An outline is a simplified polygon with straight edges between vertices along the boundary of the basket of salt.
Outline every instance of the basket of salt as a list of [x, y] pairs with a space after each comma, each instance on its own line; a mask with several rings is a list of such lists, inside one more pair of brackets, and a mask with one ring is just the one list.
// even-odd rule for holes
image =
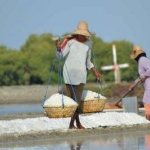
[[43, 106], [44, 109], [46, 114], [49, 118], [56, 118], [71, 117], [76, 110], [78, 106], [78, 104], [72, 99], [64, 95], [57, 93], [55, 94], [54, 94], [49, 98], [46, 100]]
[[87, 113], [98, 112], [102, 112], [105, 106], [106, 102], [106, 100], [107, 98], [103, 96], [102, 95], [95, 92], [90, 91], [88, 90], [84, 90], [82, 94], [80, 106], [80, 108], [82, 112], [83, 113]]

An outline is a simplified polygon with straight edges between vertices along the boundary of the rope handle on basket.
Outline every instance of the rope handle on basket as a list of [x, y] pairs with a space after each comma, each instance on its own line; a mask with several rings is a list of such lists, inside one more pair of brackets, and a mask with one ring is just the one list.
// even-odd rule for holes
[[[46, 100], [47, 93], [48, 91], [48, 87], [49, 87], [52, 75], [52, 71], [54, 70], [55, 61], [56, 59], [56, 55], [53, 59], [52, 64], [50, 68], [50, 73], [46, 88], [46, 90], [42, 104], [42, 108], [43, 107]], [[58, 78], [58, 83], [59, 81], [62, 87], [62, 85], [61, 71], [61, 65], [60, 67], [61, 64], [60, 59], [59, 57], [58, 64], [58, 73], [59, 77]], [[62, 90], [62, 106], [64, 109], [64, 99], [63, 95], [64, 95]], [[59, 89], [59, 82], [58, 84], [58, 91]]]
[[[98, 93], [98, 96], [94, 98], [98, 98], [99, 101], [100, 99], [100, 95], [99, 97], [100, 91], [100, 89], [103, 89], [102, 84], [102, 80], [98, 79], [97, 80]], [[95, 55], [93, 49], [91, 49], [92, 54], [93, 58], [93, 62], [96, 69], [97, 71], [98, 69], [97, 64], [95, 60], [96, 60], [95, 57]], [[89, 39], [93, 45], [93, 41], [89, 38]], [[103, 91], [102, 94], [103, 96]]]
[[[97, 91], [98, 95], [99, 96], [93, 98], [98, 98], [99, 101], [100, 99], [100, 89], [103, 89], [101, 82], [103, 82], [99, 79], [97, 79], [97, 81], [98, 93]], [[103, 92], [102, 91], [102, 93], [103, 93]]]
[[56, 57], [54, 57], [52, 63], [50, 70], [50, 73], [49, 78], [47, 83], [46, 90], [42, 104], [42, 108], [43, 107], [46, 100], [46, 96], [48, 91], [48, 87], [50, 84], [52, 73], [51, 72], [53, 71]]
[[64, 108], [64, 97], [63, 88], [63, 84], [62, 86], [63, 79], [61, 75], [62, 71], [61, 66], [61, 59], [59, 56], [58, 61], [58, 92], [59, 90], [59, 84], [60, 86], [62, 90], [61, 89], [62, 97], [62, 108]]

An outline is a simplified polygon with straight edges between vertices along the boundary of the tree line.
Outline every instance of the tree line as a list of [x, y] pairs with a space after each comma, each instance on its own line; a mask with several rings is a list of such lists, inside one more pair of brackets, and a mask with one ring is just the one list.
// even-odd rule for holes
[[[59, 71], [59, 62], [55, 55], [55, 43], [52, 39], [53, 35], [51, 34], [43, 34], [39, 35], [35, 34], [31, 34], [26, 41], [24, 45], [21, 46], [19, 50], [9, 49], [5, 46], [1, 45], [0, 48], [0, 86], [5, 85], [9, 86], [12, 85], [23, 85], [42, 84], [46, 84], [51, 77], [50, 84], [57, 84], [60, 76]], [[118, 64], [129, 63], [129, 68], [120, 69], [121, 75], [121, 81], [132, 81], [138, 76], [137, 71], [137, 66], [136, 62], [130, 59], [130, 55], [132, 50], [133, 45], [131, 42], [123, 40], [121, 41], [104, 42], [101, 38], [97, 37], [92, 37], [91, 39], [93, 43], [92, 56], [92, 60], [101, 74], [103, 78], [103, 82], [114, 82], [114, 74], [113, 70], [107, 71], [102, 71], [100, 67], [108, 65], [113, 65], [112, 43], [116, 45], [117, 53], [117, 60]], [[95, 78], [91, 71], [88, 72], [87, 82], [95, 82]], [[64, 61], [61, 61], [60, 66], [63, 66]]]

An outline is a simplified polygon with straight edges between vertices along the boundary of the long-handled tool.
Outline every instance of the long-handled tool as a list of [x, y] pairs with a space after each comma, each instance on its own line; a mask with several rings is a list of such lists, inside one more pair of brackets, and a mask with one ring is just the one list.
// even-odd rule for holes
[[[118, 105], [118, 103], [123, 100], [121, 99], [124, 98], [127, 94], [131, 92], [129, 89], [118, 101], [114, 103], [117, 107]], [[140, 80], [134, 84], [133, 88], [136, 87], [141, 80]]]

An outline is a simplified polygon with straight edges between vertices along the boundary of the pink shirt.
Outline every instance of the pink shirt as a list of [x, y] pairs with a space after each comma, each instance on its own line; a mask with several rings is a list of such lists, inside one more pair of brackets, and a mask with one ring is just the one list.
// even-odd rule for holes
[[145, 80], [144, 85], [144, 89], [145, 89], [143, 97], [143, 102], [150, 105], [150, 59], [149, 59], [146, 57], [140, 57], [140, 58], [138, 62], [138, 70], [140, 77], [141, 78], [145, 76], [149, 77]]

